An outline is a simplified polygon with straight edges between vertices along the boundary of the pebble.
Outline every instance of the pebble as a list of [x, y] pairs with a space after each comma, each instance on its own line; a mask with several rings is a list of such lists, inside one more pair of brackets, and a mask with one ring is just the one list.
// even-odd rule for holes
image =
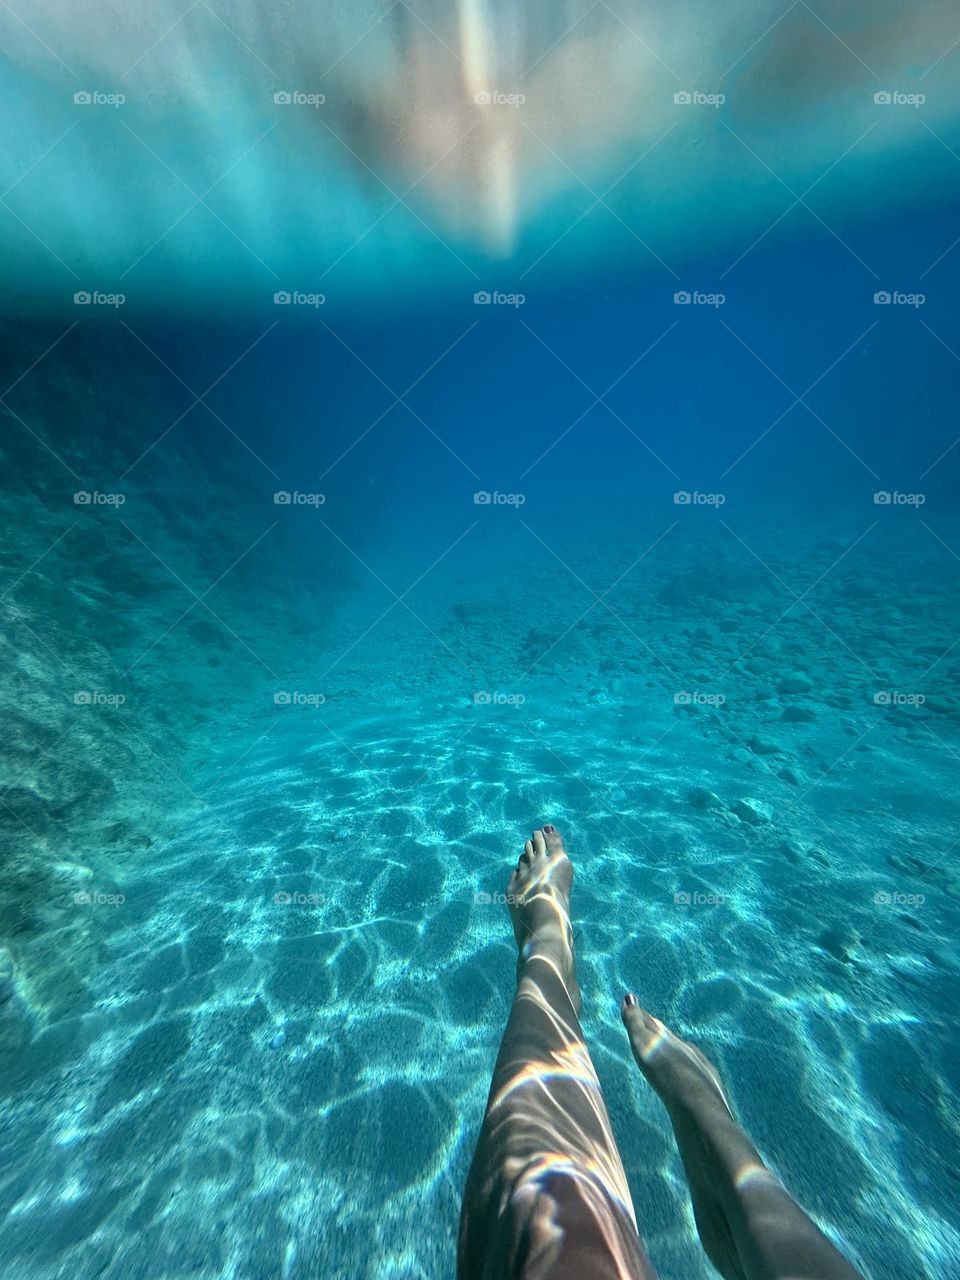
[[859, 938], [855, 931], [844, 926], [840, 926], [826, 930], [817, 940], [818, 945], [829, 954], [846, 964], [853, 963], [853, 958], [849, 952], [859, 944]]
[[688, 795], [688, 801], [693, 807], [701, 810], [722, 809], [724, 804], [716, 793], [705, 788], [698, 787], [691, 790]]
[[813, 682], [805, 674], [794, 672], [784, 678], [777, 687], [780, 694], [800, 694], [810, 692], [813, 688]]
[[755, 826], [773, 821], [773, 812], [770, 806], [759, 800], [747, 797], [737, 800], [732, 806], [732, 811], [743, 821]]
[[799, 723], [812, 722], [816, 720], [817, 716], [816, 709], [808, 704], [797, 703], [784, 707], [782, 713], [782, 719], [787, 722]]
[[285, 1043], [286, 1037], [286, 1030], [280, 1030], [270, 1042], [270, 1049], [278, 1049]]

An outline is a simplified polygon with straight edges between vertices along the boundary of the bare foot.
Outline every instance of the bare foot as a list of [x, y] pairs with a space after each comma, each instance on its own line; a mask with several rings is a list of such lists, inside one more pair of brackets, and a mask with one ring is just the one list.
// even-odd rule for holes
[[718, 1169], [716, 1150], [708, 1136], [720, 1129], [726, 1136], [737, 1127], [718, 1073], [701, 1051], [672, 1032], [664, 1023], [643, 1009], [631, 993], [622, 1001], [621, 1014], [637, 1064], [668, 1109], [685, 1168], [698, 1232], [709, 1258], [725, 1280], [747, 1280], [739, 1255], [724, 1197], [718, 1190], [723, 1181]]
[[580, 996], [574, 973], [573, 941], [570, 920], [570, 898], [573, 874], [573, 867], [565, 849], [562, 838], [554, 826], [547, 824], [532, 833], [508, 882], [507, 899], [522, 964], [533, 955], [545, 956], [557, 965], [576, 1011], [580, 1010]]
[[858, 1273], [785, 1190], [734, 1118], [717, 1070], [700, 1051], [639, 1006], [635, 996], [627, 994], [620, 1011], [637, 1064], [668, 1109], [689, 1186], [696, 1225], [708, 1258], [726, 1280], [774, 1280], [778, 1277], [817, 1277], [821, 1280], [863, 1280]]
[[667, 1106], [690, 1105], [696, 1102], [721, 1103], [728, 1113], [732, 1112], [717, 1071], [700, 1050], [671, 1031], [665, 1024], [642, 1008], [634, 995], [628, 994], [621, 1004], [621, 1016], [627, 1030], [635, 1060], [649, 1082]]

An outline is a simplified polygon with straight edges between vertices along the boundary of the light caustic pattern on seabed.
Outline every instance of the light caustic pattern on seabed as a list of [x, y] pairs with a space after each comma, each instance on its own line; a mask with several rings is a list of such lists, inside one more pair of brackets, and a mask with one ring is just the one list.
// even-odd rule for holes
[[[808, 643], [786, 681], [781, 649], [757, 646], [752, 680], [800, 690], [777, 698], [814, 716], [756, 727], [754, 699], [740, 680], [724, 707], [677, 701], [664, 665], [684, 660], [679, 633], [694, 616], [704, 633], [694, 661], [719, 670], [764, 628], [746, 567], [734, 607], [706, 605], [683, 567], [684, 602], [658, 606], [645, 591], [617, 602], [660, 652], [647, 658], [624, 631], [635, 658], [597, 685], [596, 665], [617, 643], [598, 634], [551, 673], [528, 676], [523, 701], [479, 700], [453, 676], [414, 694], [399, 687], [434, 659], [422, 622], [408, 615], [330, 676], [324, 703], [276, 702], [265, 686], [263, 723], [194, 781], [209, 800], [173, 841], [128, 875], [121, 907], [104, 906], [107, 956], [92, 978], [93, 1007], [79, 1026], [55, 1025], [29, 1048], [6, 1139], [19, 1194], [3, 1236], [3, 1267], [11, 1274], [26, 1262], [37, 1278], [103, 1269], [110, 1280], [203, 1267], [211, 1274], [441, 1277], [451, 1272], [460, 1195], [513, 982], [513, 946], [502, 893], [524, 831], [545, 814], [565, 830], [578, 867], [573, 900], [585, 1023], [645, 1236], [662, 1275], [708, 1275], [689, 1223], [683, 1181], [664, 1116], [634, 1068], [615, 1010], [626, 988], [705, 1044], [720, 1066], [740, 1115], [794, 1192], [872, 1269], [894, 1277], [946, 1272], [960, 1254], [940, 1181], [949, 1155], [949, 992], [956, 979], [956, 882], [943, 860], [943, 797], [956, 799], [939, 743], [955, 741], [956, 716], [946, 705], [931, 728], [867, 696], [868, 678], [839, 641], [854, 638], [866, 663], [880, 662], [876, 597], [851, 603], [835, 646], [813, 646], [822, 629], [811, 616], [793, 630]], [[438, 637], [453, 635], [456, 581], [440, 573], [416, 602], [416, 615]], [[360, 592], [315, 671], [327, 669], [380, 606]], [[547, 582], [536, 616], [547, 646], [572, 604]], [[461, 641], [470, 663], [483, 649]], [[860, 691], [845, 710], [843, 689]]]

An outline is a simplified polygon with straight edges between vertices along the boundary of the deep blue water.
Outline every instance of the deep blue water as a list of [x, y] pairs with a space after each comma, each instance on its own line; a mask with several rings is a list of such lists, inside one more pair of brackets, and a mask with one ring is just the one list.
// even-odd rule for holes
[[[761, 1153], [869, 1277], [960, 1276], [957, 1198], [958, 770], [960, 752], [958, 170], [960, 148], [950, 10], [919, 16], [896, 4], [840, 15], [757, 2], [721, 23], [704, 11], [566, 6], [524, 22], [507, 3], [317, 15], [196, 6], [144, 61], [177, 12], [92, 11], [82, 29], [45, 4], [25, 23], [4, 17], [11, 127], [5, 164], [2, 641], [5, 662], [0, 935], [0, 1275], [14, 1277], [322, 1277], [435, 1280], [453, 1273], [458, 1206], [514, 981], [513, 945], [505, 909], [494, 901], [531, 826], [556, 822], [572, 850], [583, 1019], [651, 1256], [664, 1279], [707, 1275], [668, 1121], [633, 1065], [616, 1011], [626, 989], [711, 1055]], [[525, 122], [491, 126], [466, 71], [500, 66], [500, 88], [528, 84]], [[328, 86], [325, 120], [275, 115], [276, 87]], [[674, 106], [676, 87], [726, 87], [720, 109]], [[79, 85], [129, 97], [94, 117], [72, 102]], [[922, 108], [874, 106], [874, 91], [926, 92]], [[390, 205], [449, 145], [453, 158], [396, 208]], [[126, 294], [122, 306], [73, 303], [80, 289]], [[183, 210], [236, 160], [208, 209]], [[274, 303], [279, 291], [323, 294], [323, 304]], [[378, 58], [349, 52], [371, 23]], [[270, 142], [238, 160], [268, 124]]]

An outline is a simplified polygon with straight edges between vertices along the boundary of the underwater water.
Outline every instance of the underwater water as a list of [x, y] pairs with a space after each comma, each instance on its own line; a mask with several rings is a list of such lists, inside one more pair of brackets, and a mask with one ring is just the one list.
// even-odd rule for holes
[[763, 1157], [868, 1277], [960, 1277], [957, 1008], [960, 910], [960, 318], [960, 14], [955, 5], [745, 3], [722, 15], [707, 5], [420, 3], [268, 8], [254, 3], [87, 5], [0, 5], [7, 124], [2, 166], [3, 743], [0, 801], [0, 1275], [34, 1280], [216, 1277], [435, 1280], [454, 1274], [459, 1204], [515, 982], [515, 948], [502, 893], [530, 828], [554, 821], [571, 851], [583, 1020], [650, 1255], [663, 1279], [708, 1276], [667, 1114], [635, 1068], [617, 1011], [625, 990], [710, 1054]]

